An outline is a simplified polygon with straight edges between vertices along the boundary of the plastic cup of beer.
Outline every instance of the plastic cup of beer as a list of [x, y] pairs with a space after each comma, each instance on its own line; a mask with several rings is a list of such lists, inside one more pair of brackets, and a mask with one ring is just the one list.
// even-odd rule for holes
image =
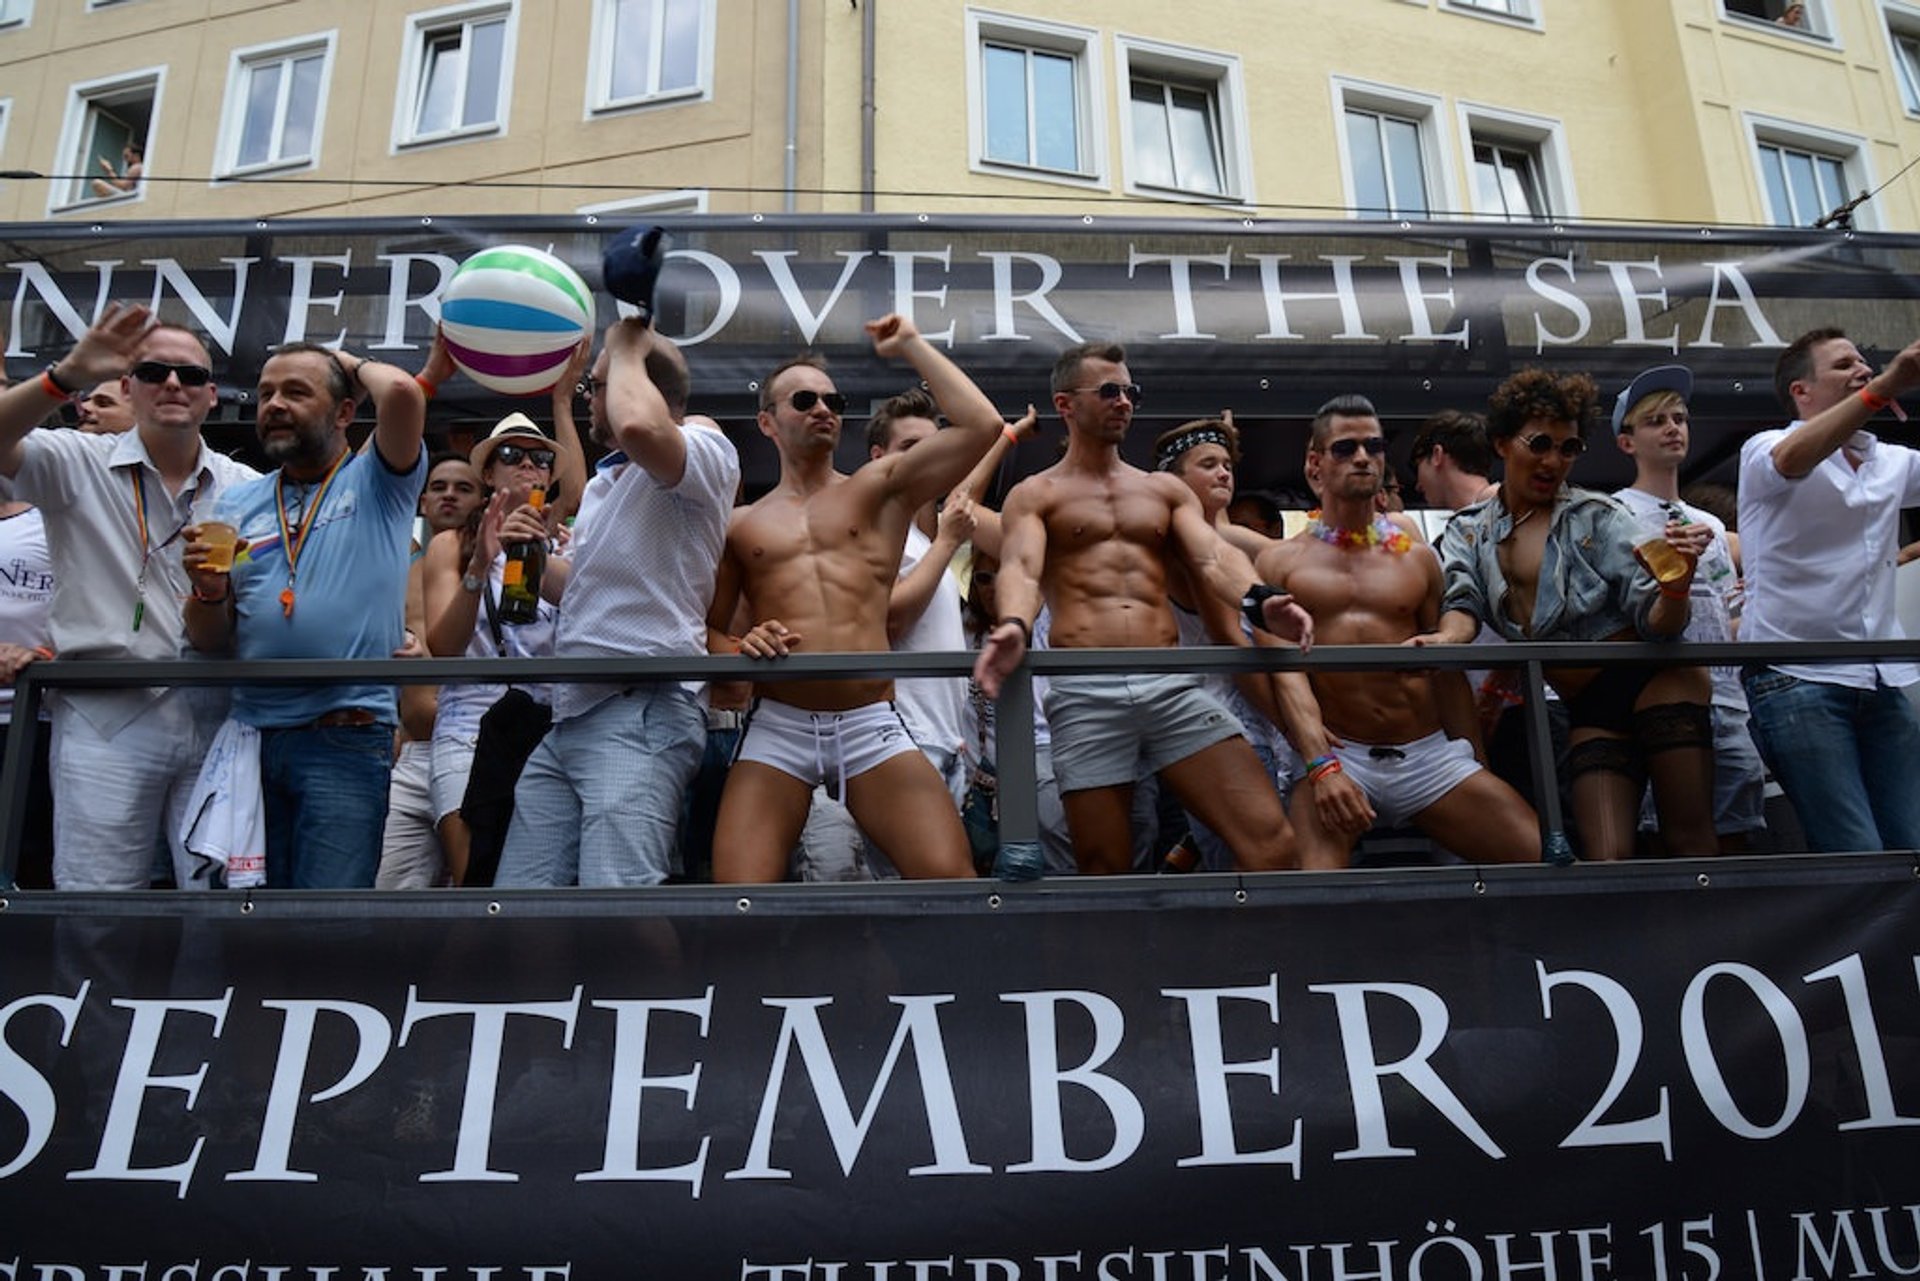
[[1634, 547], [1634, 555], [1649, 571], [1660, 585], [1664, 586], [1676, 583], [1686, 578], [1689, 569], [1687, 559], [1663, 537], [1656, 537]]
[[198, 541], [206, 546], [204, 567], [209, 570], [221, 572], [231, 572], [234, 562], [238, 530], [231, 524], [216, 520], [202, 520], [198, 528]]

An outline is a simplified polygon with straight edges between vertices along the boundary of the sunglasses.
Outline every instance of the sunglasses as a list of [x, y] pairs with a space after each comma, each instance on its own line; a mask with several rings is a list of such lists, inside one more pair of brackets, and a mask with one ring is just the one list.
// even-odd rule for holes
[[1384, 436], [1373, 436], [1365, 438], [1344, 438], [1330, 442], [1326, 448], [1326, 452], [1336, 459], [1349, 460], [1356, 456], [1363, 448], [1369, 457], [1380, 457], [1386, 454], [1389, 444]]
[[1138, 383], [1101, 382], [1097, 387], [1073, 389], [1077, 392], [1091, 391], [1104, 400], [1118, 400], [1123, 394], [1136, 409], [1142, 405], [1142, 389]]
[[575, 391], [578, 396], [586, 398], [603, 393], [608, 384], [607, 380], [589, 377], [576, 384]]
[[[1543, 457], [1556, 448], [1555, 440], [1547, 433], [1537, 433], [1531, 436], [1519, 439], [1518, 443], [1535, 456]], [[1565, 459], [1574, 459], [1584, 453], [1586, 446], [1585, 439], [1577, 436], [1572, 436], [1557, 442], [1558, 453]]]
[[552, 468], [556, 459], [555, 450], [543, 448], [531, 448], [510, 444], [498, 446], [493, 459], [504, 466], [515, 466], [524, 459], [541, 468]]
[[143, 361], [133, 365], [129, 372], [133, 378], [145, 384], [158, 386], [164, 384], [170, 376], [176, 377], [182, 387], [196, 388], [208, 385], [213, 379], [212, 369], [197, 365], [177, 364], [155, 361]]
[[844, 414], [847, 404], [845, 396], [837, 392], [819, 393], [810, 389], [804, 389], [792, 393], [787, 402], [795, 411], [804, 413], [812, 410], [816, 404], [824, 404], [829, 411], [836, 415]]

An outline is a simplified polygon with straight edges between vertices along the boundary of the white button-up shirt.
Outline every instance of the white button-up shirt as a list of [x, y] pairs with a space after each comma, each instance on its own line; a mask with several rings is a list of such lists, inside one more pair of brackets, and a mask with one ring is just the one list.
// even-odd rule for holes
[[[183, 535], [197, 501], [260, 473], [201, 445], [193, 474], [176, 495], [169, 492], [137, 429], [116, 435], [89, 435], [74, 430], [41, 428], [22, 439], [23, 461], [14, 479], [14, 495], [41, 508], [57, 584], [51, 614], [52, 645], [61, 659], [171, 660], [186, 649], [182, 605], [192, 588], [182, 563]], [[64, 695], [103, 734], [113, 734], [138, 717], [163, 689]], [[146, 512], [144, 539], [133, 493], [137, 483]], [[137, 606], [141, 625], [133, 627]]]
[[[1742, 446], [1739, 476], [1739, 524], [1746, 584], [1746, 603], [1740, 634], [1742, 641], [1807, 641], [1905, 638], [1895, 610], [1895, 574], [1901, 508], [1920, 504], [1920, 452], [1863, 434], [1866, 453], [1858, 469], [1837, 449], [1799, 480], [1780, 475], [1771, 458], [1773, 448], [1790, 432], [1803, 426], [1798, 420], [1787, 427], [1758, 433]], [[1806, 680], [1870, 690], [1878, 684], [1903, 687], [1920, 679], [1920, 667], [1910, 662], [1771, 664], [1776, 670]]]

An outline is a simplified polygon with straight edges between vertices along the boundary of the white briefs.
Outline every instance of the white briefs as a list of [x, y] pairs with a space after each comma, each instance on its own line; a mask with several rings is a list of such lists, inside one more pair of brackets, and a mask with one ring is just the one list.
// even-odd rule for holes
[[844, 801], [846, 782], [898, 755], [920, 751], [891, 702], [874, 703], [843, 711], [813, 712], [762, 697], [754, 702], [735, 760], [765, 764], [812, 786], [827, 782], [829, 794]]
[[1347, 776], [1363, 789], [1377, 812], [1377, 824], [1388, 827], [1405, 827], [1411, 820], [1481, 768], [1467, 740], [1450, 738], [1438, 731], [1408, 743], [1388, 746], [1371, 745], [1348, 739], [1343, 745], [1330, 748]]

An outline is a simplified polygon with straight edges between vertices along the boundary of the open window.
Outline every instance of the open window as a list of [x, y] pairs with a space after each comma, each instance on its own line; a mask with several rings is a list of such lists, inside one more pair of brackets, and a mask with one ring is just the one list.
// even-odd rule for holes
[[437, 10], [410, 18], [402, 72], [398, 142], [407, 145], [500, 133], [505, 130], [510, 95], [515, 9], [510, 3]]
[[143, 194], [147, 144], [157, 112], [163, 70], [156, 68], [106, 80], [77, 85], [71, 90], [59, 149], [65, 180], [53, 185], [52, 207], [59, 208], [139, 198]]
[[[1746, 119], [1753, 141], [1755, 161], [1768, 222], [1781, 227], [1815, 227], [1860, 193], [1872, 189], [1862, 139], [1794, 123], [1750, 116]], [[1851, 214], [1850, 224], [1869, 230], [1875, 225], [1870, 204]]]
[[1833, 30], [1824, 0], [1721, 0], [1723, 16], [1737, 20], [1769, 25], [1782, 32], [1829, 40]]

